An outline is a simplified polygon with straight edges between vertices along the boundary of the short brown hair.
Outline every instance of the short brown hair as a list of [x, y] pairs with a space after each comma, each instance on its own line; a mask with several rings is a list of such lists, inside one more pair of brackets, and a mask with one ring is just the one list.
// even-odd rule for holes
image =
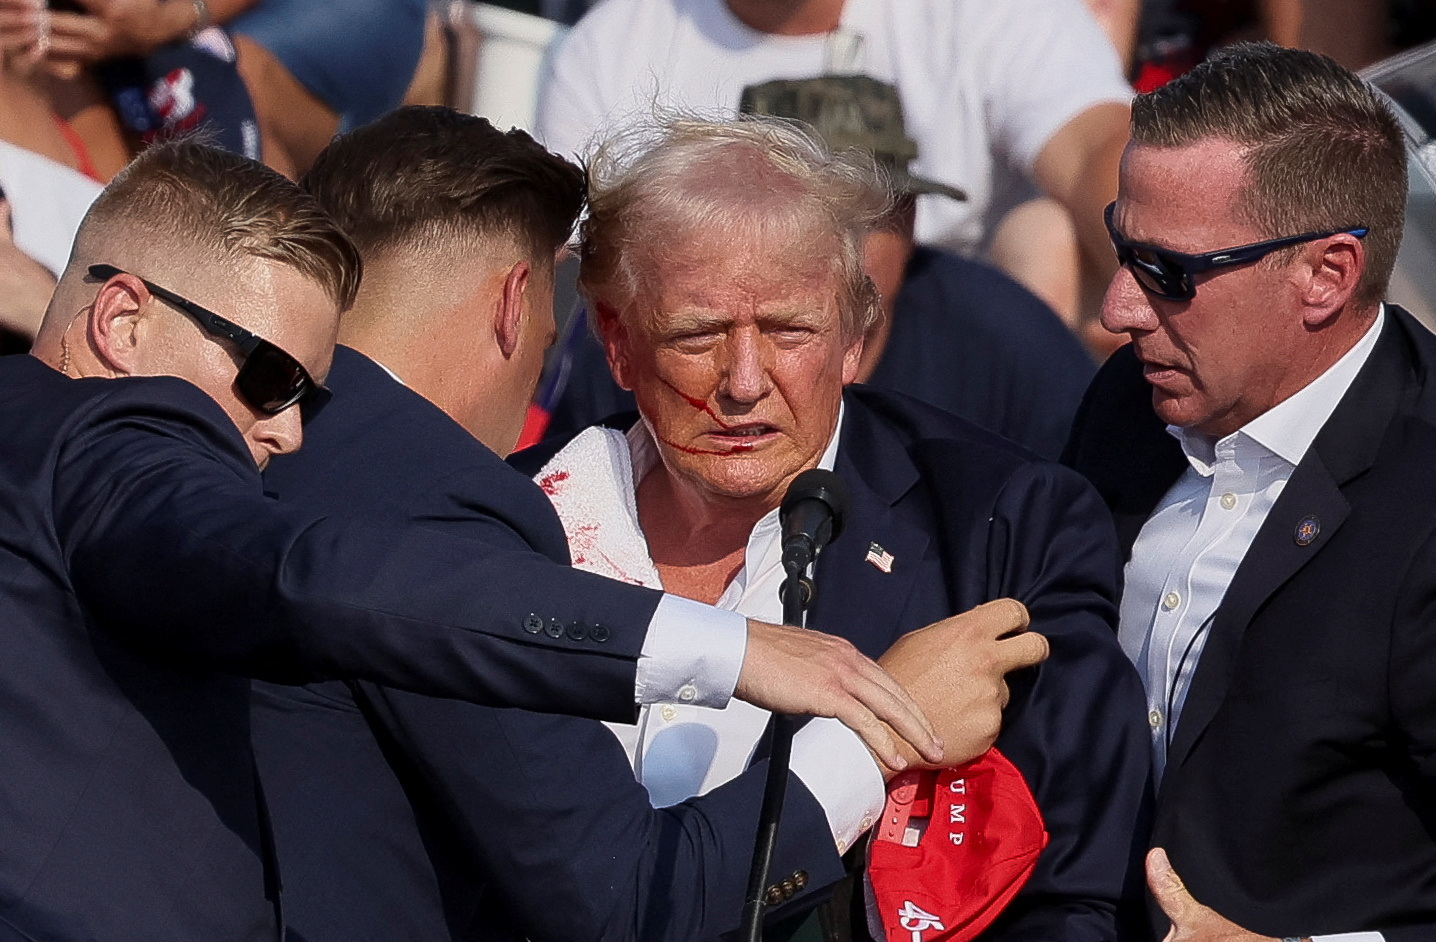
[[179, 140], [152, 145], [120, 172], [92, 205], [81, 232], [98, 225], [130, 223], [175, 237], [176, 242], [274, 261], [294, 269], [320, 285], [342, 311], [353, 305], [363, 268], [355, 247], [312, 197], [288, 179], [256, 161], [192, 140]]
[[1407, 180], [1404, 136], [1399, 123], [1380, 96], [1356, 76], [1327, 57], [1263, 42], [1239, 44], [1224, 50], [1163, 87], [1135, 99], [1132, 114], [1132, 142], [1156, 147], [1180, 147], [1206, 140], [1228, 140], [1243, 148], [1248, 180], [1241, 197], [1244, 217], [1273, 238], [1309, 232], [1366, 227], [1366, 270], [1354, 296], [1358, 303], [1375, 304], [1386, 294], [1403, 230]]
[[[818, 230], [834, 239], [836, 249], [829, 261], [838, 287], [843, 333], [849, 340], [861, 337], [879, 316], [877, 293], [862, 264], [864, 239], [890, 209], [892, 198], [889, 183], [870, 155], [849, 151], [835, 155], [810, 128], [786, 119], [748, 115], [721, 122], [674, 116], [654, 126], [634, 127], [607, 140], [591, 159], [589, 169], [589, 214], [582, 226], [580, 289], [592, 301], [608, 300], [621, 313], [650, 296], [662, 274], [665, 227], [697, 225], [729, 230], [756, 219], [765, 230], [780, 226], [796, 238]], [[723, 175], [726, 185], [712, 185], [713, 174]]]
[[453, 238], [475, 242], [501, 235], [514, 238], [535, 262], [551, 262], [553, 253], [567, 241], [583, 204], [583, 173], [576, 165], [547, 151], [522, 130], [499, 131], [485, 119], [439, 106], [405, 106], [336, 139], [322, 152], [301, 183], [349, 235], [366, 257], [396, 248], [422, 247], [429, 240]]

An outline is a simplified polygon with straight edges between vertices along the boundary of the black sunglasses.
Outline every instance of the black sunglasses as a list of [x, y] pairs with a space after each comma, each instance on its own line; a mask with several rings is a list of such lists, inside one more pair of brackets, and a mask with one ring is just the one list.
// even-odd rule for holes
[[1129, 241], [1116, 230], [1113, 223], [1115, 201], [1106, 207], [1104, 216], [1107, 229], [1120, 264], [1128, 268], [1140, 286], [1153, 296], [1174, 301], [1190, 301], [1195, 295], [1194, 276], [1208, 270], [1254, 262], [1282, 248], [1340, 234], [1349, 234], [1361, 239], [1370, 231], [1365, 227], [1343, 228], [1274, 239], [1198, 254], [1186, 254], [1154, 246]]
[[[233, 343], [244, 356], [235, 380], [236, 387], [247, 403], [262, 413], [275, 415], [299, 402], [305, 420], [313, 419], [333, 395], [327, 388], [314, 381], [299, 361], [279, 347], [199, 305], [143, 278], [138, 278], [150, 293], [190, 316], [209, 334]], [[91, 277], [106, 280], [127, 272], [112, 265], [96, 264], [87, 268]]]

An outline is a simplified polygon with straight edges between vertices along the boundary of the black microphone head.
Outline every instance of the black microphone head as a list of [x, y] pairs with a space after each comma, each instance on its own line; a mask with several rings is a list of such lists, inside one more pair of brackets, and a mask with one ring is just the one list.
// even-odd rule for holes
[[791, 483], [780, 506], [780, 521], [785, 521], [800, 503], [811, 500], [821, 501], [830, 511], [831, 530], [826, 539], [819, 541], [824, 544], [836, 539], [842, 530], [849, 503], [849, 495], [845, 482], [834, 472], [817, 467], [800, 473]]

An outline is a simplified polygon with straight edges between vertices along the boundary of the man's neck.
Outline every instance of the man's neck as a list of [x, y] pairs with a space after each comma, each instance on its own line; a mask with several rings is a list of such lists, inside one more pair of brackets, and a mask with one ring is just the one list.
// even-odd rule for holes
[[640, 527], [645, 536], [651, 557], [668, 591], [713, 604], [744, 565], [747, 544], [755, 524], [777, 504], [770, 500], [719, 500], [700, 494], [670, 473], [660, 462], [637, 484], [636, 501]]
[[735, 17], [753, 30], [780, 35], [797, 36], [829, 34], [839, 26], [844, 0], [724, 0]]
[[[433, 343], [431, 338], [416, 342], [416, 336], [429, 337], [424, 331], [407, 331], [402, 335], [389, 335], [381, 331], [342, 329], [338, 340], [379, 364], [406, 386], [442, 410], [493, 451], [504, 456], [511, 448], [508, 419], [500, 405], [501, 397], [495, 392], [487, 392], [482, 380], [495, 374], [493, 365], [483, 360], [481, 353], [454, 345]], [[477, 409], [472, 406], [476, 402], [490, 402], [491, 408]]]
[[1273, 384], [1260, 409], [1226, 415], [1208, 425], [1194, 430], [1216, 441], [1240, 430], [1312, 385], [1352, 351], [1365, 338], [1376, 322], [1380, 307], [1374, 306], [1358, 312], [1347, 312], [1342, 319], [1324, 331], [1319, 343], [1315, 339], [1288, 361], [1288, 367]]

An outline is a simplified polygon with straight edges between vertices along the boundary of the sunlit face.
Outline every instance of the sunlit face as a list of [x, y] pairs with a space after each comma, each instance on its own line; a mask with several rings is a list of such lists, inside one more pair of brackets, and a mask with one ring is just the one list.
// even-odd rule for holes
[[651, 301], [630, 314], [627, 328], [610, 324], [605, 341], [618, 383], [633, 391], [668, 471], [704, 496], [721, 500], [759, 500], [776, 507], [792, 477], [818, 463], [835, 429], [842, 387], [855, 378], [862, 341], [848, 341], [841, 330], [836, 279], [821, 245], [795, 246], [710, 232], [687, 240], [684, 252], [666, 263]]
[[[1290, 394], [1288, 370], [1304, 337], [1293, 264], [1277, 266], [1264, 262], [1222, 269], [1197, 276], [1195, 298], [1179, 303], [1147, 295], [1126, 269], [1119, 269], [1105, 296], [1101, 318], [1108, 331], [1128, 333], [1153, 393], [1154, 409], [1165, 422], [1219, 437], [1237, 430]], [[1192, 254], [1260, 241], [1273, 236], [1238, 218], [1238, 195], [1246, 176], [1237, 145], [1223, 141], [1208, 141], [1174, 149], [1131, 144], [1123, 156], [1114, 226], [1127, 239]]]
[[[289, 266], [251, 258], [231, 269], [225, 286], [186, 284], [182, 274], [135, 272], [223, 316], [280, 347], [300, 361], [312, 377], [321, 382], [329, 370], [340, 315], [336, 305], [319, 285]], [[261, 470], [273, 455], [294, 451], [302, 444], [301, 411], [297, 405], [271, 417], [249, 406], [233, 384], [243, 355], [226, 341], [211, 336], [185, 314], [152, 296], [140, 320], [136, 372], [141, 375], [174, 375], [188, 380], [208, 393], [232, 419]]]

